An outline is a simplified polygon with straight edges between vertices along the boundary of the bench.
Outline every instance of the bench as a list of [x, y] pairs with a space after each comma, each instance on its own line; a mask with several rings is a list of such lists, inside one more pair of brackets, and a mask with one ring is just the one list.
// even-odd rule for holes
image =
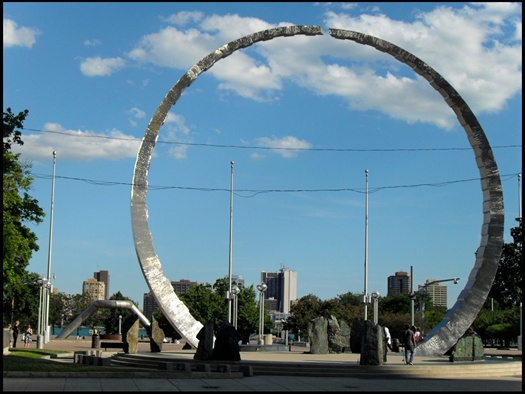
[[107, 349], [108, 348], [117, 348], [124, 349], [124, 343], [122, 342], [101, 342], [100, 345], [100, 347], [105, 349], [106, 351]]

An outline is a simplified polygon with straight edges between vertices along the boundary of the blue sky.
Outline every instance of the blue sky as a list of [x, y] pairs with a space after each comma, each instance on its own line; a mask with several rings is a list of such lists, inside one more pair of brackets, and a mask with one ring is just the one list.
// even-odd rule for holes
[[[4, 3], [4, 110], [10, 106], [15, 113], [28, 109], [21, 157], [31, 163], [35, 180], [31, 192], [48, 215], [43, 223], [34, 227], [41, 249], [32, 256], [28, 270], [47, 275], [53, 164], [52, 151], [57, 151], [51, 260], [54, 286], [64, 293], [80, 294], [83, 282], [101, 269], [110, 271], [110, 294], [120, 291], [141, 305], [148, 289], [135, 254], [130, 212], [131, 183], [139, 144], [158, 105], [178, 79], [204, 56], [230, 41], [261, 30], [286, 25], [320, 25], [324, 36], [276, 38], [238, 51], [214, 65], [185, 90], [162, 126], [149, 171], [148, 210], [154, 245], [167, 279], [214, 283], [217, 278], [228, 276], [230, 236], [230, 162], [234, 160], [232, 251], [233, 274], [243, 276], [247, 285], [260, 283], [260, 271], [277, 271], [283, 266], [298, 272], [298, 297], [312, 293], [325, 300], [347, 292], [363, 293], [365, 253], [368, 261], [368, 289], [386, 295], [387, 277], [414, 267], [414, 287], [428, 279], [462, 278], [457, 286], [449, 283], [448, 303], [451, 307], [468, 280], [481, 238], [482, 206], [480, 176], [470, 144], [453, 111], [427, 82], [402, 63], [369, 47], [329, 37], [329, 28], [354, 30], [390, 41], [419, 57], [444, 77], [466, 101], [478, 119], [492, 147], [501, 176], [505, 203], [505, 242], [511, 242], [510, 232], [521, 209], [518, 174], [522, 172], [522, 3], [174, 3]], [[368, 253], [365, 249], [366, 169], [368, 173]]]

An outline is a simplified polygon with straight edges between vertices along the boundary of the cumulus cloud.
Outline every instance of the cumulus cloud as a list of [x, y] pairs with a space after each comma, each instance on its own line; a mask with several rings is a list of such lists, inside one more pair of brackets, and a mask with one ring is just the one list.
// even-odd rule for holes
[[20, 146], [19, 145], [13, 146], [13, 151], [17, 153], [22, 153], [22, 158], [29, 159], [33, 161], [40, 162], [43, 160], [48, 160], [52, 151], [56, 151], [61, 160], [88, 161], [99, 159], [115, 160], [129, 158], [135, 158], [141, 141], [133, 136], [127, 135], [118, 130], [111, 130], [105, 133], [96, 132], [88, 130], [77, 130], [67, 129], [57, 123], [46, 123], [44, 127], [45, 132], [38, 134], [30, 134], [24, 135], [24, 145]]
[[[359, 3], [350, 3], [343, 7], [337, 3], [325, 3], [324, 36], [283, 38], [261, 42], [239, 51], [215, 64], [206, 72], [216, 78], [218, 90], [225, 94], [229, 93], [260, 102], [278, 100], [284, 92], [284, 79], [319, 96], [334, 96], [342, 98], [352, 110], [382, 112], [392, 118], [412, 123], [419, 122], [430, 123], [447, 130], [457, 125], [457, 119], [443, 99], [426, 81], [406, 66], [390, 56], [367, 46], [363, 46], [347, 40], [335, 40], [327, 34], [329, 28], [355, 30], [387, 40], [416, 55], [443, 76], [462, 96], [476, 114], [501, 111], [509, 99], [521, 91], [521, 5], [516, 3], [471, 3], [459, 9], [445, 5], [439, 6], [428, 12], [416, 11], [412, 20], [401, 21], [390, 18], [381, 12], [380, 6], [363, 10]], [[204, 15], [200, 13], [183, 12], [169, 16], [166, 20], [173, 24], [143, 37], [129, 55], [132, 60], [157, 66], [187, 70], [206, 55], [230, 41], [260, 30], [276, 27], [260, 19], [235, 15]], [[504, 30], [514, 32], [511, 36], [503, 34]], [[278, 25], [292, 24], [284, 21]]]
[[26, 27], [19, 27], [17, 23], [11, 19], [3, 18], [3, 44], [4, 48], [9, 47], [20, 46], [30, 48], [36, 43], [36, 36], [42, 33], [37, 29], [30, 28]]
[[88, 58], [81, 62], [80, 67], [81, 72], [86, 76], [91, 77], [104, 76], [108, 76], [121, 69], [126, 66], [126, 61], [120, 57], [112, 58], [108, 58], [94, 57], [92, 58]]
[[[270, 148], [273, 152], [278, 154], [285, 158], [292, 158], [296, 156], [298, 152], [302, 149], [309, 149], [312, 145], [308, 142], [304, 140], [299, 139], [293, 136], [286, 136], [284, 137], [262, 137], [256, 139], [256, 145], [263, 147]], [[257, 159], [261, 158], [260, 154], [251, 157]]]
[[138, 108], [134, 107], [128, 111], [128, 113], [130, 116], [129, 120], [131, 125], [133, 126], [137, 126], [136, 118], [137, 119], [143, 119], [145, 116], [146, 115], [144, 111]]

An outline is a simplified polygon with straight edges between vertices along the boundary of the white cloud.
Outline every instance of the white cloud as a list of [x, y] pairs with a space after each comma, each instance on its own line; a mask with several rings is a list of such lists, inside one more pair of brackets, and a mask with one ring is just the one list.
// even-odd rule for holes
[[96, 39], [89, 40], [89, 39], [84, 41], [84, 45], [93, 47], [98, 46], [101, 44], [100, 40]]
[[17, 23], [11, 19], [3, 18], [3, 47], [9, 47], [20, 46], [30, 48], [36, 43], [36, 36], [42, 33], [39, 30], [25, 27], [18, 27]]
[[98, 133], [87, 130], [69, 130], [56, 123], [48, 123], [44, 125], [45, 132], [41, 134], [32, 134], [24, 135], [24, 145], [20, 146], [13, 146], [13, 151], [22, 153], [22, 159], [36, 161], [48, 160], [52, 151], [57, 151], [57, 157], [63, 160], [78, 161], [92, 161], [98, 159], [104, 159], [115, 160], [129, 158], [136, 158], [141, 141], [132, 136], [126, 135], [118, 130], [112, 130], [106, 133]]
[[[163, 125], [166, 130], [166, 136], [169, 141], [175, 141], [181, 143], [188, 143], [192, 141], [190, 132], [190, 128], [186, 125], [184, 117], [170, 112], [169, 111]], [[169, 155], [178, 159], [187, 159], [188, 145], [172, 145], [168, 152]]]
[[115, 58], [108, 58], [95, 57], [91, 58], [88, 58], [81, 62], [80, 69], [82, 73], [86, 76], [92, 77], [99, 76], [108, 76], [119, 70], [123, 68], [126, 64], [125, 60], [119, 57]]
[[201, 20], [205, 15], [201, 12], [181, 11], [181, 12], [173, 14], [166, 18], [162, 18], [163, 21], [177, 25], [182, 26], [186, 25], [190, 22], [197, 22]]
[[[308, 142], [297, 138], [292, 136], [279, 137], [281, 138], [274, 137], [270, 138], [266, 137], [257, 138], [257, 145], [264, 147], [270, 148], [276, 153], [286, 158], [291, 158], [297, 156], [300, 149], [309, 149], [312, 145]], [[260, 159], [260, 156], [251, 156], [255, 159]]]
[[[324, 36], [308, 37], [300, 36], [279, 38], [259, 43], [219, 61], [206, 72], [217, 78], [219, 90], [260, 102], [279, 99], [282, 92], [284, 78], [319, 95], [336, 95], [348, 102], [349, 108], [362, 111], [375, 110], [409, 123], [420, 122], [431, 123], [448, 130], [457, 123], [457, 119], [441, 96], [430, 87], [429, 83], [392, 57], [367, 46], [363, 46], [347, 40], [335, 40], [328, 35], [328, 28], [355, 30], [387, 40], [416, 55], [443, 76], [462, 96], [476, 114], [501, 111], [509, 99], [521, 91], [521, 22], [515, 22], [521, 15], [521, 5], [514, 3], [472, 3], [460, 9], [442, 5], [427, 13], [418, 12], [412, 21], [392, 20], [375, 9], [363, 14], [358, 3], [349, 3], [340, 14], [327, 10], [325, 18]], [[263, 20], [232, 15], [218, 15], [204, 16], [199, 13], [180, 13], [170, 16], [168, 20], [179, 25], [188, 24], [188, 28], [182, 31], [171, 25], [144, 37], [129, 55], [134, 60], [159, 66], [187, 70], [203, 57], [228, 42], [254, 32], [274, 27]], [[503, 29], [513, 31], [511, 42], [501, 34]]]
[[134, 107], [128, 111], [128, 112], [130, 116], [129, 120], [131, 125], [133, 126], [137, 126], [137, 121], [136, 123], [135, 119], [143, 119], [145, 116], [146, 115], [144, 111], [138, 108]]

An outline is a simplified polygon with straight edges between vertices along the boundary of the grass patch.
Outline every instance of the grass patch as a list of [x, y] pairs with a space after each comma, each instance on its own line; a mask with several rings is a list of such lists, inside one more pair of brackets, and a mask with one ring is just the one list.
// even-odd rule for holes
[[9, 348], [9, 355], [3, 355], [3, 371], [19, 371], [42, 372], [98, 372], [118, 369], [120, 371], [132, 371], [135, 369], [125, 368], [107, 367], [69, 363], [65, 363], [43, 358], [44, 356], [57, 355], [71, 352], [47, 349], [38, 349], [28, 348], [24, 349], [14, 348]]

